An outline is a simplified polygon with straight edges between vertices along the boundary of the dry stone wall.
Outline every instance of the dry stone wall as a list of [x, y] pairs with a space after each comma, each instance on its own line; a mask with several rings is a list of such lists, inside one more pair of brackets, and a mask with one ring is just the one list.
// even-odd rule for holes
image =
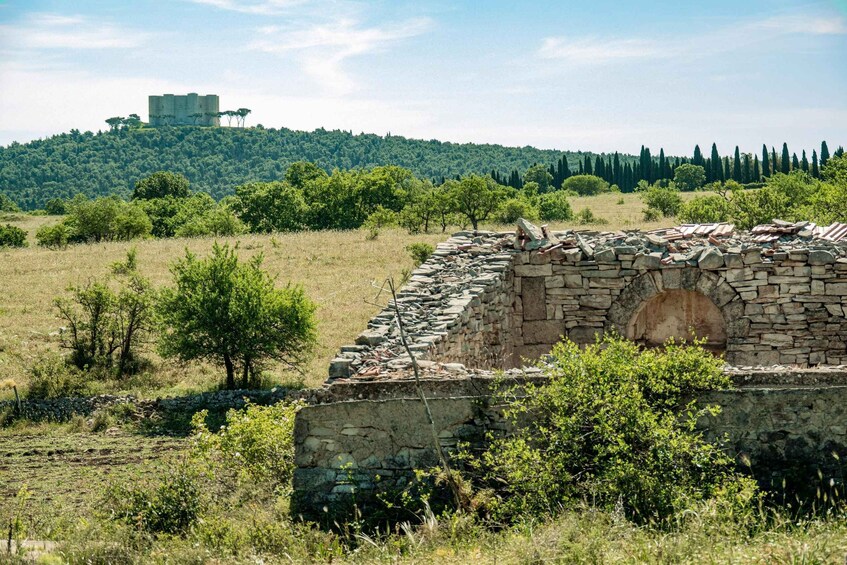
[[[298, 513], [320, 520], [324, 508], [354, 500], [365, 513], [380, 493], [390, 493], [408, 485], [415, 469], [429, 469], [439, 464], [422, 403], [404, 381], [359, 384], [368, 399], [325, 403], [306, 408], [299, 413], [295, 429], [296, 453], [294, 483]], [[791, 373], [734, 373], [735, 382], [747, 384], [736, 389], [710, 393], [700, 399], [701, 404], [719, 405], [723, 410], [702, 420], [700, 424], [708, 439], [717, 440], [725, 438], [728, 452], [752, 470], [760, 480], [778, 485], [787, 468], [807, 478], [821, 470], [826, 479], [842, 477], [841, 463], [847, 455], [847, 405], [843, 401], [847, 388], [847, 372], [841, 370], [813, 373], [812, 382], [796, 387], [766, 385], [762, 382], [790, 382]], [[454, 452], [459, 442], [482, 446], [487, 432], [508, 433], [509, 427], [501, 406], [491, 404], [492, 390], [502, 382], [489, 375], [461, 378], [446, 387], [441, 380], [424, 382], [441, 446], [448, 453]], [[509, 374], [514, 379], [527, 378], [517, 371]]]
[[695, 226], [664, 233], [547, 232], [521, 220], [518, 233], [460, 232], [438, 247], [384, 311], [375, 316], [353, 345], [343, 347], [331, 364], [329, 379], [317, 404], [303, 409], [297, 417], [295, 489], [300, 511], [305, 514], [353, 494], [361, 506], [376, 490], [401, 488], [414, 470], [435, 463], [430, 435], [413, 381], [412, 361], [401, 342], [396, 318], [398, 310], [431, 403], [443, 448], [453, 449], [459, 441], [479, 441], [489, 430], [507, 431], [499, 408], [490, 406], [494, 369], [504, 370], [510, 379], [540, 378], [540, 370], [526, 364], [545, 355], [563, 336], [581, 344], [591, 343], [609, 330], [653, 346], [668, 337], [688, 338], [692, 332], [724, 355], [738, 387], [706, 398], [724, 408], [722, 414], [702, 424], [712, 438], [728, 434], [731, 449], [768, 475], [790, 464], [834, 471], [832, 453], [846, 457], [847, 320], [847, 243], [826, 239], [834, 232], [804, 223], [767, 226], [752, 233], [735, 233], [730, 225]]
[[[847, 244], [786, 235], [763, 245], [744, 237], [695, 239], [680, 244], [638, 232], [605, 234], [561, 232], [527, 244], [512, 233], [460, 232], [439, 246], [431, 258], [413, 273], [408, 284], [398, 292], [397, 304], [413, 353], [430, 375], [453, 379], [459, 363], [470, 369], [516, 368], [545, 354], [563, 336], [583, 345], [612, 329], [626, 337], [653, 344], [667, 337], [688, 338], [690, 329], [726, 355], [727, 363], [735, 366], [810, 365], [847, 365]], [[404, 378], [410, 375], [411, 360], [401, 344], [392, 303], [375, 317], [353, 345], [344, 346], [330, 365], [330, 382]]]

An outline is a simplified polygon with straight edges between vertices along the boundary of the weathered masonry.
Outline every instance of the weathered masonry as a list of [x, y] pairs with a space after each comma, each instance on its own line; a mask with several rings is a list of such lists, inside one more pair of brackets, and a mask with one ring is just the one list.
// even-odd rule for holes
[[[836, 463], [831, 453], [847, 457], [847, 262], [847, 246], [840, 238], [847, 226], [820, 227], [806, 223], [759, 226], [750, 233], [737, 233], [728, 225], [687, 226], [648, 233], [545, 232], [522, 220], [516, 233], [460, 232], [441, 245], [398, 294], [397, 303], [415, 356], [422, 369], [443, 447], [480, 437], [484, 430], [504, 426], [497, 407], [488, 406], [495, 369], [515, 379], [538, 378], [538, 368], [520, 368], [544, 356], [564, 336], [578, 343], [590, 343], [609, 330], [651, 346], [672, 338], [701, 337], [709, 348], [724, 354], [739, 387], [712, 397], [725, 408], [721, 416], [707, 424], [711, 434], [729, 433], [733, 449], [764, 469], [791, 459], [827, 468]], [[422, 408], [410, 381], [411, 361], [400, 342], [392, 305], [376, 316], [352, 346], [345, 346], [331, 364], [324, 401], [303, 410], [297, 419], [295, 488], [303, 509], [315, 508], [355, 491], [361, 500], [369, 490], [402, 483], [412, 470], [435, 462]]]

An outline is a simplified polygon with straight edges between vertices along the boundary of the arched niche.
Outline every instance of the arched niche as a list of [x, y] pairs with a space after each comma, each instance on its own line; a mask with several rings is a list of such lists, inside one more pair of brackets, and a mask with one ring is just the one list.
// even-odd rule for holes
[[709, 349], [720, 351], [726, 350], [727, 336], [726, 327], [722, 313], [713, 301], [698, 291], [682, 289], [670, 289], [658, 293], [644, 301], [635, 311], [626, 327], [625, 337], [650, 346], [660, 346], [672, 337], [676, 341], [689, 340], [693, 337], [703, 340]]
[[[690, 324], [695, 327], [695, 335], [719, 334], [714, 329], [710, 330], [708, 324], [702, 326], [698, 333], [694, 312], [711, 311], [707, 318], [713, 329], [717, 325], [713, 311], [709, 305], [704, 305], [702, 301], [706, 300], [717, 309], [722, 320], [723, 335], [722, 342], [725, 346], [728, 363], [736, 362], [738, 344], [743, 342], [749, 331], [750, 321], [744, 314], [744, 304], [737, 292], [720, 275], [695, 268], [664, 268], [641, 274], [633, 279], [613, 302], [607, 314], [607, 329], [628, 337], [637, 335], [645, 330], [649, 316], [674, 314], [682, 321], [676, 325], [677, 329], [682, 326], [687, 330]], [[687, 294], [680, 302], [700, 306], [692, 306], [692, 320], [687, 320], [685, 310], [674, 311], [669, 305], [679, 304], [679, 298], [673, 298], [677, 290], [695, 293], [703, 298], [697, 298]], [[690, 337], [690, 332], [685, 331], [681, 337]], [[653, 327], [662, 325], [651, 321]], [[658, 339], [658, 331], [652, 339]]]

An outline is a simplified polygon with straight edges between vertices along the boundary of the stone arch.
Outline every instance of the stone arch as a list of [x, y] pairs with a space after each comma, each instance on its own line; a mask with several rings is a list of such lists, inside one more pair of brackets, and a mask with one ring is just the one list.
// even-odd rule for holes
[[[749, 320], [744, 318], [744, 305], [736, 290], [718, 274], [691, 267], [670, 267], [663, 269], [646, 272], [636, 277], [624, 289], [610, 307], [608, 315], [608, 327], [623, 336], [632, 337], [633, 332], [641, 329], [637, 327], [639, 315], [647, 308], [657, 307], [657, 312], [669, 304], [662, 304], [663, 301], [671, 302], [671, 307], [674, 300], [708, 301], [712, 305], [699, 304], [706, 312], [712, 307], [721, 315], [723, 335], [719, 336], [725, 347], [729, 357], [734, 345], [749, 332]], [[666, 310], [659, 315], [668, 314]]]

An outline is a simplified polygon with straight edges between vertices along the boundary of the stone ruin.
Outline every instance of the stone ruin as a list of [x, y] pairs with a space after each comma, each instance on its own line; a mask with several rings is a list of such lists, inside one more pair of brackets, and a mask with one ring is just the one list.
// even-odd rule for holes
[[[491, 404], [491, 395], [503, 375], [511, 381], [542, 378], [538, 363], [563, 336], [579, 344], [593, 343], [609, 330], [650, 347], [672, 339], [704, 338], [707, 347], [723, 355], [736, 386], [733, 390], [710, 393], [706, 401], [719, 404], [723, 412], [702, 423], [707, 437], [729, 437], [728, 449], [748, 462], [763, 480], [781, 480], [790, 469], [820, 469], [840, 476], [838, 460], [847, 456], [847, 234], [847, 225], [777, 222], [742, 233], [729, 224], [686, 225], [648, 232], [550, 232], [521, 219], [516, 232], [459, 232], [442, 244], [397, 293], [397, 305], [411, 352], [415, 357], [444, 449], [451, 450], [461, 441], [479, 441], [486, 431], [507, 429], [500, 407]], [[437, 459], [413, 377], [412, 360], [402, 344], [392, 301], [351, 345], [343, 346], [329, 367], [329, 379], [312, 405], [299, 412], [295, 433], [295, 500], [304, 516], [353, 495], [360, 505], [380, 489], [402, 487], [414, 469], [433, 466]]]

